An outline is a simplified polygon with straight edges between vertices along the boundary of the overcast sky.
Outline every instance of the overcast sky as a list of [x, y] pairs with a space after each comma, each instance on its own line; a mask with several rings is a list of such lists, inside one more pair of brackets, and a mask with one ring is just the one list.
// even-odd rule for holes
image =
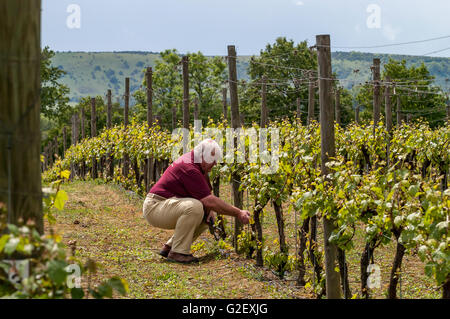
[[[159, 51], [175, 47], [181, 53], [200, 51], [207, 55], [225, 55], [228, 44], [235, 44], [238, 55], [259, 54], [260, 50], [280, 36], [299, 42], [305, 40], [311, 45], [315, 44], [315, 34], [331, 34], [332, 51], [351, 51], [347, 47], [359, 47], [392, 44], [441, 37], [450, 35], [450, 0], [228, 0], [224, 1], [214, 0], [42, 0], [42, 45], [57, 51]], [[443, 39], [415, 44], [376, 48], [357, 48], [353, 50], [365, 52], [421, 55], [448, 48], [448, 50], [430, 55], [450, 57], [450, 37]]]

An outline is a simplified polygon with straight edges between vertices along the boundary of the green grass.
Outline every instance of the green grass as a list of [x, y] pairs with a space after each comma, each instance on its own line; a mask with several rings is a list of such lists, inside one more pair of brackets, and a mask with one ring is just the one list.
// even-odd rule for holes
[[[136, 196], [131, 196], [128, 192], [113, 184], [76, 181], [62, 186], [69, 193], [69, 200], [62, 212], [55, 212], [57, 222], [53, 227], [62, 234], [64, 242], [76, 240], [77, 256], [84, 260], [90, 258], [96, 260], [100, 266], [98, 273], [91, 279], [95, 282], [117, 275], [127, 280], [131, 289], [127, 298], [314, 298], [312, 287], [302, 288], [295, 286], [296, 272], [287, 273], [284, 280], [279, 279], [271, 270], [265, 268], [261, 269], [254, 266], [255, 262], [233, 252], [231, 248], [219, 250], [218, 244], [207, 231], [192, 246], [193, 253], [201, 259], [200, 265], [184, 265], [168, 262], [156, 253], [173, 232], [152, 227], [142, 218], [142, 206], [143, 200]], [[401, 294], [403, 298], [440, 298], [441, 292], [424, 273], [424, 266], [416, 256], [406, 255], [403, 261]], [[381, 267], [382, 289], [371, 289], [371, 297], [376, 298], [385, 298], [392, 263], [394, 256], [394, 242], [375, 250], [375, 263]], [[360, 277], [359, 260], [364, 246], [362, 229], [357, 229], [354, 240], [355, 248], [346, 254], [349, 267], [349, 277], [352, 294], [358, 294], [360, 290]], [[275, 216], [271, 207], [267, 207], [263, 222], [263, 231], [266, 238], [265, 244], [273, 251], [277, 251], [277, 230]], [[286, 233], [291, 255], [295, 255], [295, 230], [293, 213], [288, 213], [286, 207], [285, 212]], [[228, 202], [232, 202], [229, 185], [221, 185], [221, 197]], [[232, 218], [226, 218], [227, 232], [230, 236], [233, 228]], [[306, 280], [311, 282], [313, 277], [311, 266], [307, 264]], [[318, 226], [318, 236], [321, 247], [323, 240], [321, 236], [321, 225]], [[248, 201], [244, 195], [244, 206]]]
[[[156, 253], [172, 232], [150, 227], [141, 216], [142, 200], [138, 198], [127, 196], [125, 191], [114, 185], [75, 181], [62, 187], [69, 193], [69, 200], [62, 212], [55, 212], [57, 223], [51, 227], [62, 233], [63, 242], [76, 241], [77, 250], [76, 255], [83, 260], [90, 258], [98, 262], [100, 266], [96, 275], [91, 278], [92, 283], [97, 283], [106, 278], [116, 275], [127, 280], [130, 288], [128, 298], [295, 298], [309, 297], [309, 292], [288, 287], [273, 289], [273, 281], [280, 281], [272, 275], [270, 279], [263, 280], [252, 267], [253, 262], [229, 251], [226, 257], [220, 254], [216, 243], [210, 234], [206, 233], [197, 240], [195, 254], [201, 260], [199, 265], [184, 265], [168, 262]], [[86, 284], [86, 278], [82, 278], [82, 284]]]

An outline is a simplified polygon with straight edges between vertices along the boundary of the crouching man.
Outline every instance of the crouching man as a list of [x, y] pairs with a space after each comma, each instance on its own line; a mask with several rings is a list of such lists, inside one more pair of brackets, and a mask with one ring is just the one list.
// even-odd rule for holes
[[181, 156], [168, 167], [158, 181], [150, 190], [144, 202], [143, 209], [143, 216], [151, 226], [166, 229], [174, 229], [174, 234], [164, 245], [159, 254], [171, 261], [185, 263], [199, 262], [197, 258], [190, 254], [191, 245], [208, 226], [205, 220], [214, 219], [214, 212], [225, 215], [236, 217], [244, 224], [249, 224], [250, 212], [242, 210], [225, 202], [219, 198], [211, 194], [211, 186], [208, 175], [214, 165], [221, 159], [222, 151], [219, 145], [213, 139], [207, 139], [198, 144], [193, 150]]

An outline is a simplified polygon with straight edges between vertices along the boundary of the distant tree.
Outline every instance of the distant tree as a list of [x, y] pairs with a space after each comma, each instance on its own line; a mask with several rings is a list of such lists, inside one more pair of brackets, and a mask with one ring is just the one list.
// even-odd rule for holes
[[[199, 102], [200, 119], [206, 120], [209, 117], [219, 120], [221, 113], [221, 87], [225, 80], [226, 76], [225, 70], [227, 65], [219, 57], [211, 58], [206, 57], [200, 52], [188, 54], [189, 60], [190, 104], [191, 122], [193, 122], [194, 98], [197, 97]], [[171, 128], [172, 108], [176, 106], [177, 112], [177, 119], [180, 120], [182, 116], [182, 104], [183, 100], [181, 62], [181, 58], [176, 49], [161, 52], [161, 58], [157, 60], [153, 72], [153, 89], [154, 95], [153, 102], [154, 114], [162, 117], [162, 125], [167, 128]], [[143, 89], [135, 91], [132, 96], [136, 99], [136, 104], [133, 110], [133, 115], [140, 121], [146, 121], [146, 80], [144, 76], [143, 85]]]
[[345, 126], [349, 124], [354, 121], [355, 115], [353, 107], [353, 98], [350, 90], [344, 89], [346, 88], [341, 88], [340, 98], [341, 112], [341, 122], [342, 126]]
[[[407, 68], [406, 60], [397, 61], [389, 58], [389, 62], [385, 64], [382, 74], [382, 81], [389, 77], [391, 82], [395, 84], [395, 97], [393, 88], [391, 87], [392, 100], [391, 101], [393, 113], [396, 109], [396, 96], [399, 96], [402, 111], [406, 114], [411, 114], [412, 119], [422, 118], [430, 122], [430, 126], [435, 126], [443, 123], [445, 115], [445, 98], [440, 87], [434, 86], [434, 76], [432, 76], [423, 62], [418, 66], [413, 65]], [[360, 89], [356, 97], [359, 104], [365, 106], [361, 114], [361, 119], [372, 119], [373, 87], [371, 83], [367, 82]], [[382, 86], [380, 91], [382, 96], [382, 114], [384, 114], [384, 87]], [[397, 117], [393, 116], [394, 124]]]
[[269, 111], [269, 119], [286, 116], [291, 116], [296, 110], [296, 101], [299, 96], [302, 101], [304, 112], [306, 107], [306, 101], [308, 97], [308, 83], [309, 79], [308, 70], [317, 70], [317, 60], [316, 53], [310, 50], [306, 41], [295, 44], [293, 40], [288, 40], [283, 37], [278, 37], [274, 44], [267, 44], [265, 49], [260, 51], [260, 56], [251, 58], [248, 70], [250, 77], [249, 83], [241, 82], [244, 89], [242, 103], [242, 108], [245, 112], [246, 119], [251, 120], [258, 120], [260, 115], [260, 102], [261, 88], [260, 81], [264, 75], [267, 79], [267, 104]]
[[199, 116], [205, 124], [208, 117], [218, 120], [222, 114], [221, 93], [221, 88], [227, 78], [226, 65], [221, 57], [216, 57], [209, 59], [200, 52], [188, 54], [189, 60], [189, 74], [190, 86], [194, 92], [194, 97], [198, 97]]
[[61, 114], [65, 112], [70, 108], [68, 104], [69, 100], [68, 94], [70, 92], [68, 87], [60, 83], [61, 77], [67, 73], [61, 68], [52, 66], [51, 61], [52, 57], [56, 54], [46, 46], [41, 53], [41, 114], [52, 120], [57, 120]]

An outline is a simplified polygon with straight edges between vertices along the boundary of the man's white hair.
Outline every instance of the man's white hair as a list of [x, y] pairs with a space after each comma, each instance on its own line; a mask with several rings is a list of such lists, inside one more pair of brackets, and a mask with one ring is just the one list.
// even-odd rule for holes
[[201, 163], [202, 159], [207, 163], [219, 162], [222, 158], [222, 150], [218, 143], [212, 139], [205, 139], [196, 146], [194, 148], [194, 163]]

